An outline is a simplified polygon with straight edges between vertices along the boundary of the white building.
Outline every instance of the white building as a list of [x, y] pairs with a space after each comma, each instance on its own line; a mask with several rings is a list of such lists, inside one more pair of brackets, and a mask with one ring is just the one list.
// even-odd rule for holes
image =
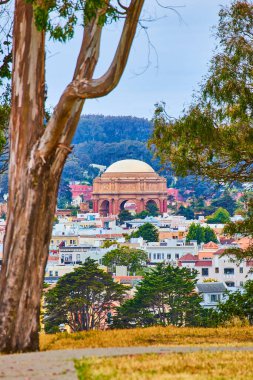
[[155, 264], [165, 262], [165, 263], [176, 262], [183, 256], [187, 254], [195, 255], [198, 253], [198, 249], [197, 242], [194, 241], [187, 243], [184, 240], [166, 239], [164, 241], [158, 242], [152, 242], [144, 244], [142, 248], [147, 252], [149, 260], [151, 264]]
[[228, 289], [226, 285], [224, 283], [220, 282], [207, 282], [205, 283], [197, 283], [196, 286], [197, 291], [202, 298], [203, 300], [200, 304], [202, 307], [207, 308], [216, 308], [219, 302], [223, 302], [226, 301], [227, 297], [226, 293]]
[[212, 279], [218, 282], [224, 282], [228, 288], [238, 288], [244, 286], [245, 282], [253, 278], [253, 274], [251, 273], [251, 269], [253, 265], [253, 261], [247, 261], [245, 260], [239, 263], [231, 256], [226, 255], [222, 257], [220, 252], [224, 250], [219, 250], [213, 254], [213, 258], [207, 259], [199, 259], [198, 256], [188, 255], [190, 254], [184, 256], [179, 260], [178, 265], [182, 267], [186, 267], [192, 269], [196, 269], [198, 272], [198, 281], [201, 283], [208, 279]]

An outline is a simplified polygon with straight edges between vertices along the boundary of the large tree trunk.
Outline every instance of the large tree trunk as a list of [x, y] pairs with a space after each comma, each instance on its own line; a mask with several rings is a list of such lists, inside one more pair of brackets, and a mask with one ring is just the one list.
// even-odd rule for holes
[[[26, 5], [24, 1], [16, 0], [16, 7], [14, 25], [13, 65], [12, 108], [10, 123], [10, 153], [9, 176], [9, 191], [7, 225], [4, 244], [4, 253], [0, 287], [0, 349], [7, 352], [31, 349], [38, 349], [38, 341], [39, 301], [42, 285], [40, 279], [45, 267], [47, 252], [47, 243], [45, 239], [45, 229], [49, 235], [52, 221], [48, 225], [45, 219], [45, 208], [54, 209], [54, 200], [45, 193], [48, 189], [50, 175], [49, 171], [41, 177], [41, 173], [30, 172], [32, 168], [29, 164], [31, 157], [30, 153], [36, 141], [43, 132], [44, 102], [44, 34], [37, 31], [33, 22], [33, 11], [31, 5]], [[27, 56], [31, 57], [27, 66]]]
[[84, 29], [83, 39], [73, 79], [62, 95], [46, 127], [43, 125], [44, 115], [44, 104], [45, 70], [44, 66], [45, 42], [44, 32], [40, 32], [36, 29], [33, 18], [33, 7], [26, 0], [16, 0], [15, 7], [13, 49], [12, 104], [10, 122], [10, 147], [9, 190], [7, 226], [4, 244], [3, 264], [0, 276], [0, 352], [19, 352], [39, 350], [39, 325], [40, 301], [53, 223], [58, 187], [62, 170], [67, 157], [71, 150], [70, 145], [86, 98], [102, 96], [112, 90], [117, 84], [125, 67], [141, 10], [144, 0], [132, 0], [126, 18], [120, 42], [114, 58], [110, 67], [103, 77], [93, 80], [92, 78], [98, 59], [102, 28], [97, 19], [107, 9], [98, 9], [96, 18], [92, 19]]

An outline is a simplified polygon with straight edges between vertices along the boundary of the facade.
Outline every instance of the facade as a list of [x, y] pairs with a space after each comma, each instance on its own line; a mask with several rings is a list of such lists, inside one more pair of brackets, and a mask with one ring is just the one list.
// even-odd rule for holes
[[204, 283], [198, 283], [196, 284], [196, 288], [198, 292], [201, 296], [203, 300], [200, 304], [201, 304], [202, 307], [210, 309], [211, 308], [216, 308], [219, 302], [223, 302], [226, 301], [227, 297], [226, 293], [228, 289], [226, 285], [224, 283], [220, 282], [208, 282]]
[[140, 212], [146, 209], [147, 204], [151, 203], [156, 204], [160, 212], [162, 213], [167, 211], [167, 194], [166, 179], [159, 176], [147, 163], [137, 160], [131, 160], [133, 159], [119, 161], [111, 165], [101, 176], [96, 178], [93, 183], [93, 192], [92, 196], [93, 202], [93, 208], [94, 212], [98, 212], [102, 215], [117, 215], [124, 207], [127, 202], [135, 203], [136, 207], [136, 212]]
[[149, 262], [150, 264], [167, 263], [172, 263], [177, 264], [177, 262], [181, 257], [187, 255], [185, 254], [189, 254], [192, 256], [198, 254], [198, 247], [196, 242], [191, 242], [187, 243], [181, 240], [170, 239], [166, 239], [166, 240], [158, 242], [153, 242], [147, 243], [142, 247], [148, 255]]
[[213, 258], [209, 259], [201, 259], [196, 255], [187, 254], [179, 259], [178, 264], [179, 266], [184, 267], [195, 269], [198, 271], [198, 281], [203, 282], [207, 280], [214, 280], [219, 282], [223, 282], [229, 288], [238, 288], [243, 287], [246, 281], [252, 279], [251, 269], [253, 265], [253, 261], [248, 261], [244, 260], [239, 264], [232, 255], [227, 255], [221, 256], [224, 251], [223, 249], [219, 249], [216, 253], [213, 254]]

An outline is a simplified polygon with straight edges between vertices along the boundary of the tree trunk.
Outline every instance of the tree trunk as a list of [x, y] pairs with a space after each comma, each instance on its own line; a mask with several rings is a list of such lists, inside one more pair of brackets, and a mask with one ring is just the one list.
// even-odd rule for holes
[[[16, 8], [14, 24], [14, 43], [12, 101], [12, 109], [10, 121], [10, 154], [9, 177], [9, 191], [7, 225], [4, 244], [4, 254], [0, 282], [0, 347], [2, 352], [11, 352], [35, 350], [39, 349], [38, 332], [39, 328], [40, 300], [43, 283], [44, 272], [48, 254], [48, 247], [51, 235], [58, 186], [61, 173], [68, 152], [63, 150], [59, 151], [45, 164], [40, 160], [34, 158], [34, 148], [44, 131], [43, 121], [44, 117], [44, 32], [38, 32], [34, 24], [32, 6], [21, 0], [16, 0]], [[27, 56], [31, 57], [27, 65]]]
[[118, 48], [111, 65], [105, 75], [93, 81], [92, 77], [98, 60], [102, 27], [98, 22], [99, 16], [107, 9], [98, 9], [96, 18], [92, 19], [84, 28], [83, 39], [73, 79], [62, 95], [46, 127], [43, 125], [44, 113], [45, 69], [44, 65], [45, 45], [45, 32], [38, 31], [34, 23], [32, 5], [25, 0], [15, 0], [15, 7], [13, 41], [12, 109], [10, 120], [10, 145], [9, 190], [7, 224], [4, 245], [3, 265], [0, 275], [0, 351], [8, 353], [39, 350], [39, 328], [40, 300], [51, 235], [60, 178], [66, 158], [71, 151], [70, 146], [82, 109], [85, 99], [105, 95], [117, 85], [126, 64], [144, 0], [131, 0]]

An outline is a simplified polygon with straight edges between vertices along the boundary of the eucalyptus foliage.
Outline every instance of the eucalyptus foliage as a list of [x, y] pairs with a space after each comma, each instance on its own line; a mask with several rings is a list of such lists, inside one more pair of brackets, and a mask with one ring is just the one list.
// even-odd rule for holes
[[156, 154], [165, 166], [170, 162], [172, 168], [177, 175], [197, 174], [208, 177], [217, 181], [249, 181], [253, 179], [253, 73], [253, 4], [251, 0], [245, 1], [233, 1], [230, 6], [223, 7], [219, 13], [219, 23], [216, 31], [217, 47], [211, 62], [208, 74], [203, 81], [198, 94], [196, 94], [189, 109], [184, 110], [182, 116], [178, 119], [174, 119], [168, 116], [165, 110], [165, 104], [158, 104], [154, 116], [154, 132], [149, 144], [153, 147]]
[[96, 17], [98, 9], [105, 9], [105, 12], [101, 12], [98, 22], [102, 27], [105, 23], [117, 20], [119, 15], [122, 11], [119, 6], [113, 6], [110, 2], [103, 0], [48, 0], [44, 1], [36, 0], [26, 0], [27, 3], [33, 3], [35, 22], [38, 30], [46, 30], [53, 39], [64, 42], [74, 36], [75, 28], [79, 21], [81, 24], [86, 25], [92, 18]]

